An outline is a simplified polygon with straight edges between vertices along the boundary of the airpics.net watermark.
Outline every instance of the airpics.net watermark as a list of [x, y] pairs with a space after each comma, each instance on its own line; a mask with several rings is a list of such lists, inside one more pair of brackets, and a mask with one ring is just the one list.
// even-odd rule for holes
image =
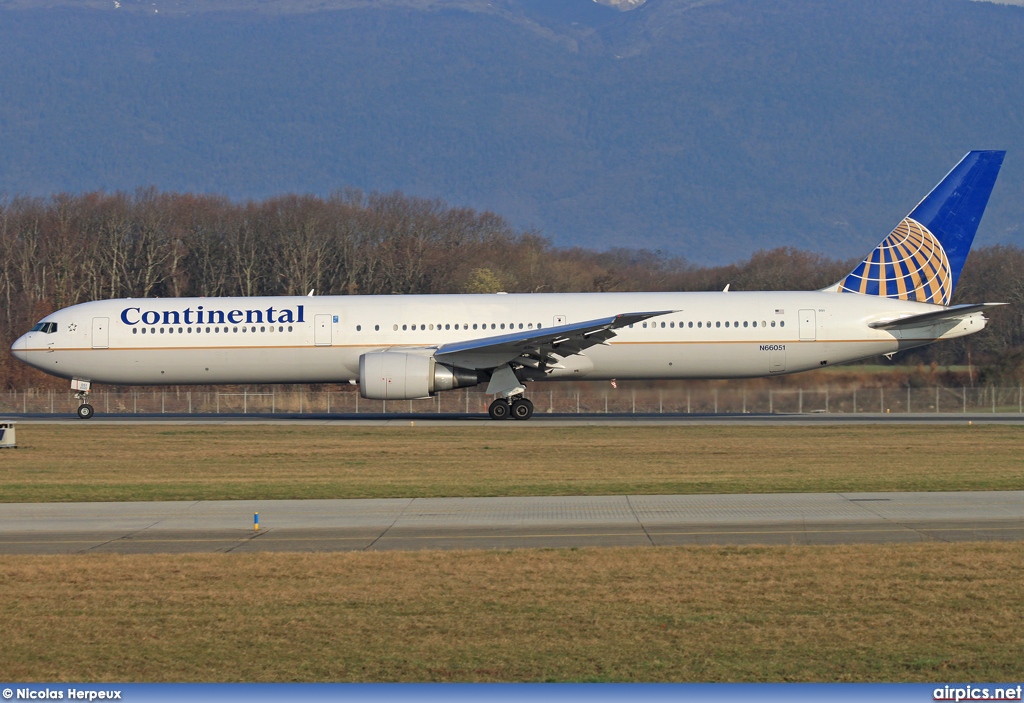
[[15, 690], [10, 688], [4, 688], [2, 694], [4, 700], [71, 700], [75, 701], [120, 700], [122, 696], [120, 690], [99, 690], [74, 688], [58, 689], [44, 688], [40, 689], [30, 688], [19, 688]]
[[933, 700], [940, 701], [998, 701], [1002, 700], [1011, 701], [1021, 701], [1024, 685], [996, 687], [965, 685], [946, 685], [933, 690]]

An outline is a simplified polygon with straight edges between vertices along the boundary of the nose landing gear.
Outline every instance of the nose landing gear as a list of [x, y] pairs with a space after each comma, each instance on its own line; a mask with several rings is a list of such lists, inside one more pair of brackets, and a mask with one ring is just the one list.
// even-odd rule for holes
[[503, 420], [511, 418], [517, 420], [527, 420], [532, 417], [534, 410], [534, 405], [529, 399], [521, 396], [513, 398], [496, 398], [489, 406], [488, 413], [492, 420]]
[[77, 410], [77, 414], [80, 419], [91, 419], [94, 415], [94, 409], [89, 403], [85, 402], [90, 391], [91, 382], [79, 379], [73, 379], [71, 383], [72, 390], [75, 390], [74, 397], [80, 404]]

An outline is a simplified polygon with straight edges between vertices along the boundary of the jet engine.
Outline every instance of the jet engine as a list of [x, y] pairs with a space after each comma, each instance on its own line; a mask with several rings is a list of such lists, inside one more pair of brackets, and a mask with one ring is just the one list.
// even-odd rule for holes
[[415, 353], [386, 351], [382, 352], [370, 352], [360, 356], [359, 381], [361, 397], [371, 399], [413, 399], [429, 397], [440, 391], [476, 385], [486, 379], [476, 370], [465, 369], [438, 363], [433, 357]]

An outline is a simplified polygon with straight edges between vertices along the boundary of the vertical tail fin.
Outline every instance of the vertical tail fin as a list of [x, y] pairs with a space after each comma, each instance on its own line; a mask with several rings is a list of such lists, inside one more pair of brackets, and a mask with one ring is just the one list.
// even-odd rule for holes
[[838, 284], [838, 291], [948, 305], [966, 259], [1005, 155], [1005, 151], [970, 151], [949, 173], [879, 245], [849, 274]]

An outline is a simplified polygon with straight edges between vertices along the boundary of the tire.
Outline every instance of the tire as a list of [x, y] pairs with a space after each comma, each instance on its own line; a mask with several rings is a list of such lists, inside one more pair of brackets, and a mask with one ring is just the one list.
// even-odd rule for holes
[[496, 420], [505, 420], [509, 418], [511, 409], [510, 404], [505, 400], [500, 398], [493, 401], [489, 406], [488, 413], [491, 419]]
[[94, 410], [92, 406], [88, 404], [83, 404], [78, 407], [77, 412], [78, 417], [84, 420], [91, 419], [94, 415]]
[[522, 398], [515, 401], [511, 407], [511, 415], [516, 420], [527, 420], [532, 417], [534, 410], [534, 404], [528, 399]]

